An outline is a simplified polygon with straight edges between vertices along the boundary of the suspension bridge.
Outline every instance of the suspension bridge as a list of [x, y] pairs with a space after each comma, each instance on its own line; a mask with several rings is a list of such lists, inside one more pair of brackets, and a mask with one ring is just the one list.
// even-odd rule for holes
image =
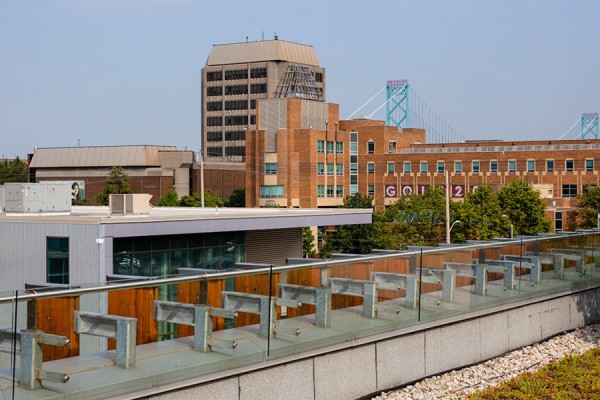
[[[386, 111], [386, 125], [395, 126], [400, 129], [409, 128], [422, 128], [426, 130], [426, 137], [427, 143], [451, 143], [462, 142], [468, 140], [462, 134], [439, 116], [413, 89], [407, 80], [388, 80], [387, 84], [349, 116], [348, 119], [355, 117], [361, 110], [365, 110], [371, 104], [385, 91], [386, 95], [385, 101], [377, 106], [375, 110], [369, 114], [363, 115], [370, 118], [384, 107]], [[598, 113], [585, 113], [558, 139], [598, 139]]]

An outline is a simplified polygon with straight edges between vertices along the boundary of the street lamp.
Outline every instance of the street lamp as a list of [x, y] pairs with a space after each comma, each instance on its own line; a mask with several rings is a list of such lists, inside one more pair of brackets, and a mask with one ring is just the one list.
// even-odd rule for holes
[[506, 214], [503, 214], [502, 217], [506, 218], [508, 221], [510, 225], [510, 238], [512, 238], [514, 237], [513, 232], [514, 234], [514, 227], [509, 218]]
[[462, 222], [459, 220], [457, 220], [453, 222], [448, 231], [447, 239], [447, 243], [450, 244], [450, 235], [452, 228], [453, 230], [454, 225]]

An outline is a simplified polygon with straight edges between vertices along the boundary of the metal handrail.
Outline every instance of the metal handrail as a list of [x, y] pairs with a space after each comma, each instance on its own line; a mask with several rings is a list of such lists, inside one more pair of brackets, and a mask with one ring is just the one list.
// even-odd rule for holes
[[518, 237], [513, 240], [492, 241], [468, 244], [458, 247], [452, 247], [444, 246], [392, 252], [383, 254], [361, 255], [354, 259], [324, 260], [320, 262], [309, 262], [301, 264], [285, 265], [259, 268], [250, 270], [217, 272], [213, 274], [202, 273], [197, 275], [191, 275], [132, 282], [111, 282], [101, 286], [80, 287], [69, 289], [50, 290], [39, 292], [24, 289], [19, 291], [18, 297], [14, 295], [0, 297], [0, 304], [18, 301], [64, 297], [69, 297], [120, 290], [154, 287], [162, 285], [233, 278], [241, 276], [256, 275], [271, 273], [279, 273], [309, 268], [326, 268], [341, 265], [370, 262], [384, 259], [399, 258], [421, 255], [473, 250], [484, 248], [502, 247], [513, 244], [521, 244], [551, 240], [559, 238], [568, 238], [588, 235], [598, 230], [594, 230], [541, 236], [528, 236]]

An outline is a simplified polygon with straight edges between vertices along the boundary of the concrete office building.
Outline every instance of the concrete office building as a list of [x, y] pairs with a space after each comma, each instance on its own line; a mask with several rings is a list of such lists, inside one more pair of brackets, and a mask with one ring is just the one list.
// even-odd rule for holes
[[325, 101], [325, 69], [320, 66], [314, 47], [276, 39], [272, 40], [216, 45], [212, 47], [205, 66], [202, 70], [202, 145], [204, 160], [216, 163], [238, 163], [244, 161], [246, 143], [245, 134], [256, 127], [256, 102], [261, 99], [276, 98], [300, 98]]

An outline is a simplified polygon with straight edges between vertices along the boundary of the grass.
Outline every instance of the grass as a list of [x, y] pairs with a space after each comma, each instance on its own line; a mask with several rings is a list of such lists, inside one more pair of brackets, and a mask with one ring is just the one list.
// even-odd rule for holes
[[527, 373], [499, 385], [471, 395], [469, 399], [566, 399], [600, 399], [600, 348], [596, 348], [581, 355], [568, 356], [560, 361], [547, 365], [535, 373]]

